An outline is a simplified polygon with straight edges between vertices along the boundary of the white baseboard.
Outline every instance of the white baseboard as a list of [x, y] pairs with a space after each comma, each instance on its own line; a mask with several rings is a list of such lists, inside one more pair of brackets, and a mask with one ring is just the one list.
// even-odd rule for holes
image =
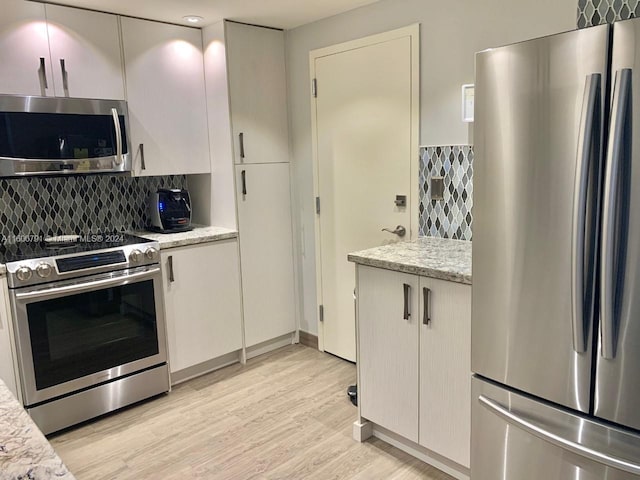
[[[373, 436], [411, 455], [459, 480], [470, 480], [470, 469], [458, 464], [396, 434], [378, 425], [365, 422], [371, 424]], [[356, 427], [354, 423], [354, 436]]]
[[272, 351], [294, 343], [295, 332], [294, 332], [266, 341], [250, 347], [246, 347], [246, 358], [249, 359], [268, 353]]
[[241, 351], [235, 351], [217, 358], [171, 373], [170, 376], [172, 386], [189, 380], [239, 362], [241, 359]]

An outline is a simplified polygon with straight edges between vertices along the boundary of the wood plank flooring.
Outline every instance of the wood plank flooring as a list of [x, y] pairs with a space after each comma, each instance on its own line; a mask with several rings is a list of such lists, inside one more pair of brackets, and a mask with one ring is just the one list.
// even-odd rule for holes
[[360, 444], [350, 437], [357, 410], [347, 399], [346, 387], [355, 382], [356, 372], [352, 364], [301, 345], [292, 345], [249, 361], [246, 366], [234, 365], [179, 385], [170, 393], [51, 437], [51, 443], [78, 480], [105, 479], [146, 479], [163, 480], [180, 479], [245, 480], [306, 479], [409, 480], [413, 479], [450, 480], [449, 476], [377, 439]]

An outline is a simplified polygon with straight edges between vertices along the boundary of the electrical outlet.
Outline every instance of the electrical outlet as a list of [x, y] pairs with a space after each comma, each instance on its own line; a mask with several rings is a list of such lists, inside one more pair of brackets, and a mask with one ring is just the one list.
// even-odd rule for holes
[[432, 177], [430, 180], [430, 196], [431, 200], [444, 200], [444, 177]]

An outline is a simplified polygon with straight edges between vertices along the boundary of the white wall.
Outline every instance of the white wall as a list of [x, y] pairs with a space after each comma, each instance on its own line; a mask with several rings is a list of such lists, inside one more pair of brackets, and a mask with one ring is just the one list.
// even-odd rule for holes
[[577, 0], [383, 0], [373, 4], [288, 31], [286, 36], [294, 203], [294, 226], [299, 244], [299, 290], [302, 294], [301, 330], [317, 334], [316, 314], [317, 310], [316, 298], [313, 179], [312, 169], [310, 101], [309, 51], [315, 49], [416, 23], [421, 23], [421, 145], [466, 144], [470, 142], [469, 126], [460, 120], [460, 85], [474, 82], [474, 53], [479, 50], [576, 28]]

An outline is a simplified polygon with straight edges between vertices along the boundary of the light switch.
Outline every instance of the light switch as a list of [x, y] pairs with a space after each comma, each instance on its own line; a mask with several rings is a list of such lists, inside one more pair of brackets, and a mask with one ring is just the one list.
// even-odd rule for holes
[[465, 122], [470, 123], [474, 121], [474, 109], [475, 89], [474, 84], [467, 84], [462, 86], [462, 121]]

